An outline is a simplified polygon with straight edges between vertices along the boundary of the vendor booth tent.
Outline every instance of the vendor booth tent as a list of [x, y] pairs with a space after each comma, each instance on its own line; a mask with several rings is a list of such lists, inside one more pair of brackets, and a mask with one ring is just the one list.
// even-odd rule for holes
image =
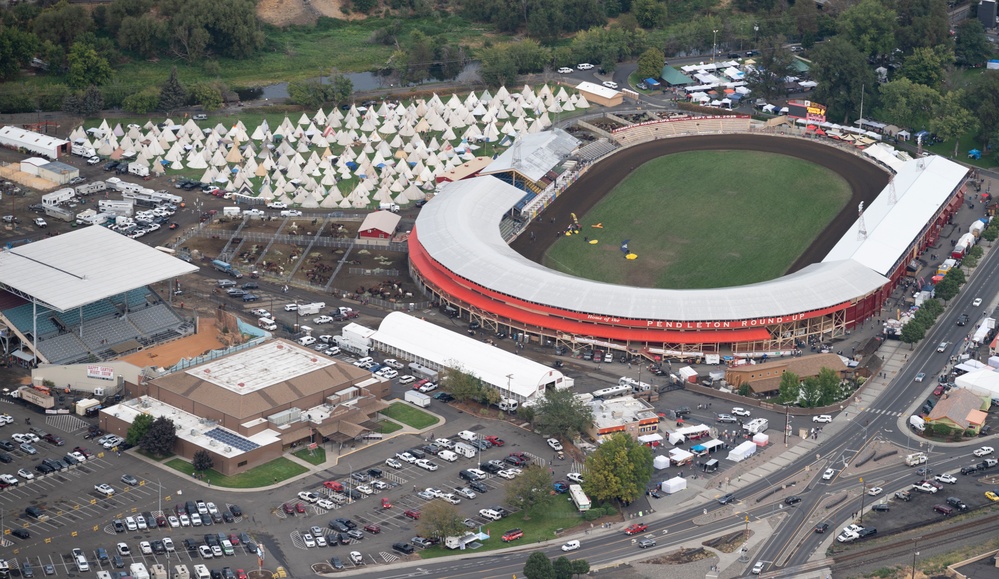
[[740, 462], [751, 456], [756, 452], [757, 446], [753, 441], [745, 441], [730, 451], [727, 459], [736, 462]]
[[668, 494], [673, 494], [683, 489], [687, 488], [687, 480], [681, 477], [674, 477], [674, 478], [661, 482], [660, 486], [662, 491]]
[[669, 457], [672, 463], [678, 466], [682, 466], [692, 461], [694, 455], [688, 451], [678, 448], [674, 448], [669, 451]]
[[668, 457], [659, 455], [654, 458], [653, 465], [655, 469], [660, 470], [667, 469], [670, 465], [670, 461]]

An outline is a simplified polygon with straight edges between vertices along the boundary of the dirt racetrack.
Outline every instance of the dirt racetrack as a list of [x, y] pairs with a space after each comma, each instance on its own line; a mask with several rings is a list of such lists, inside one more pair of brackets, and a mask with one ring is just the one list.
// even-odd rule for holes
[[[843, 209], [790, 267], [786, 273], [791, 273], [823, 259], [856, 219], [858, 205], [862, 200], [867, 207], [889, 181], [889, 175], [879, 167], [851, 153], [812, 140], [761, 135], [734, 134], [730, 135], [706, 135], [658, 140], [630, 147], [612, 155], [593, 167], [566, 191], [511, 244], [512, 249], [538, 264], [550, 245], [553, 230], [566, 228], [571, 222], [570, 212], [581, 218], [631, 172], [639, 166], [657, 157], [687, 151], [710, 150], [750, 150], [782, 154], [806, 160], [830, 169], [844, 178], [852, 189], [852, 196]], [[536, 235], [537, 242], [531, 244], [530, 235], [532, 230]], [[550, 224], [553, 216], [556, 224]]]

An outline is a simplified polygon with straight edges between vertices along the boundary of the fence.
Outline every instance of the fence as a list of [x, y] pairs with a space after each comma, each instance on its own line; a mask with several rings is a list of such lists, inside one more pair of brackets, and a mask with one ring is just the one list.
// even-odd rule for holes
[[[256, 232], [244, 232], [239, 235], [244, 241], [257, 242], [272, 242], [298, 246], [311, 244], [321, 247], [346, 249], [352, 246], [360, 248], [373, 249], [404, 253], [408, 253], [408, 243], [389, 242], [350, 238], [337, 238], [297, 235], [279, 234]], [[212, 237], [225, 238], [234, 236], [234, 232], [226, 229], [203, 227], [197, 227], [187, 235], [185, 239], [192, 237]]]
[[358, 268], [348, 268], [348, 273], [352, 275], [373, 276], [379, 276], [396, 277], [400, 275], [401, 271], [397, 269], [384, 269], [378, 268], [374, 269]]

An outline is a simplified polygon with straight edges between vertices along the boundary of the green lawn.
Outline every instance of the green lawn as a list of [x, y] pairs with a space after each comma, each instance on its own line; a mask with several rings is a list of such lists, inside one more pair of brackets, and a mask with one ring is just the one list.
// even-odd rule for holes
[[[525, 544], [558, 539], [555, 533], [557, 529], [569, 530], [580, 524], [583, 520], [580, 514], [567, 495], [556, 495], [551, 505], [531, 512], [529, 518], [525, 520], [523, 513], [515, 513], [502, 520], [483, 526], [483, 531], [489, 533], [490, 539], [482, 542], [482, 546], [473, 552], [480, 552], [501, 549]], [[448, 549], [441, 544], [419, 552], [420, 558], [431, 558], [454, 555], [456, 551]], [[520, 539], [511, 543], [504, 543], [501, 538], [505, 532], [513, 528], [521, 528], [525, 535]]]
[[[581, 234], [557, 240], [545, 256], [545, 266], [577, 276], [610, 283], [644, 287], [687, 289], [743, 285], [780, 277], [850, 199], [851, 192], [845, 180], [824, 167], [792, 157], [752, 151], [707, 151], [672, 154], [650, 161], [635, 170], [587, 214], [580, 216]], [[629, 249], [638, 259], [626, 260], [620, 248], [623, 240], [630, 240]], [[599, 243], [590, 245], [584, 237]]]
[[[212, 469], [204, 473], [203, 477], [213, 486], [229, 488], [255, 488], [269, 485], [286, 480], [306, 472], [308, 469], [284, 457], [280, 457], [270, 462], [233, 476], [225, 476]], [[176, 458], [163, 464], [189, 476], [194, 473], [193, 465], [185, 460]]]
[[314, 465], [319, 465], [324, 463], [326, 459], [326, 453], [325, 449], [321, 447], [317, 447], [315, 450], [309, 450], [308, 448], [297, 451], [293, 453], [293, 455]]
[[384, 434], [388, 434], [402, 429], [402, 425], [395, 421], [386, 419], [379, 422], [379, 426], [377, 432]]
[[422, 429], [440, 422], [438, 418], [413, 406], [403, 402], [395, 402], [381, 412], [382, 414], [418, 430]]

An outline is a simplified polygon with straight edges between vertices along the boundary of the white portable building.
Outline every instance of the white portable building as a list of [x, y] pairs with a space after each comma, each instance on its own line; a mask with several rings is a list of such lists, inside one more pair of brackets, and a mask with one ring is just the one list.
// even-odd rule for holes
[[658, 470], [662, 470], [668, 468], [670, 465], [670, 461], [668, 457], [661, 455], [657, 455], [654, 459], [653, 464], [654, 468]]
[[752, 442], [759, 447], [765, 447], [769, 442], [769, 436], [764, 433], [756, 433], [752, 438]]
[[757, 445], [751, 441], [745, 441], [730, 451], [727, 459], [736, 462], [741, 462], [756, 453]]
[[675, 477], [661, 483], [661, 490], [668, 494], [673, 494], [683, 489], [687, 488], [687, 480], [681, 477]]
[[679, 369], [679, 374], [682, 381], [689, 382], [695, 382], [698, 375], [697, 371], [690, 367], [691, 366], [687, 366]]

